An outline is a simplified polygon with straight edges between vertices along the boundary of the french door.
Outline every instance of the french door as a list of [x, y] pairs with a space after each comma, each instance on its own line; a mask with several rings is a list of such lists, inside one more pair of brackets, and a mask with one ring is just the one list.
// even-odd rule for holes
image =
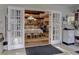
[[8, 50], [16, 49], [20, 48], [24, 48], [24, 25], [23, 22], [24, 24], [24, 19], [23, 14], [24, 16], [23, 12], [24, 14], [23, 10], [24, 11], [22, 8], [8, 7], [8, 29], [7, 34], [8, 46]]
[[51, 26], [50, 30], [51, 34], [50, 32], [51, 41], [51, 44], [55, 44], [63, 42], [62, 41], [62, 24], [61, 13], [56, 11], [52, 12], [51, 13], [51, 20], [50, 21], [51, 25], [49, 26]]

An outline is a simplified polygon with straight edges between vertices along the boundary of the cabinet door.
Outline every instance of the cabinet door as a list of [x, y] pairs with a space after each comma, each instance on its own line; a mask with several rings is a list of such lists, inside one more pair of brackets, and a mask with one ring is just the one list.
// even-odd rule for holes
[[62, 24], [61, 13], [59, 12], [51, 12], [51, 42], [52, 44], [61, 43], [62, 39]]
[[8, 50], [16, 49], [21, 48], [25, 47], [24, 46], [24, 23], [23, 25], [24, 21], [23, 18], [24, 20], [23, 15], [23, 9], [20, 8], [8, 7], [8, 38], [7, 36], [8, 40]]

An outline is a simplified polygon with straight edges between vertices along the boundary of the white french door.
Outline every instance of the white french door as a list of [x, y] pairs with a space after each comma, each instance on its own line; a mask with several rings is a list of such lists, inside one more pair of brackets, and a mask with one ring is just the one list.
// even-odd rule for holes
[[24, 11], [22, 8], [8, 7], [8, 32], [7, 30], [8, 34], [7, 32], [8, 45], [8, 50], [16, 49], [20, 48], [24, 48], [24, 25], [23, 22], [24, 24], [24, 19], [23, 14], [24, 16], [23, 12], [24, 14], [23, 10]]
[[50, 31], [51, 33], [50, 32], [51, 39], [51, 44], [55, 44], [63, 42], [62, 41], [62, 24], [61, 13], [56, 11], [55, 12], [51, 12], [51, 21], [50, 19], [51, 27]]

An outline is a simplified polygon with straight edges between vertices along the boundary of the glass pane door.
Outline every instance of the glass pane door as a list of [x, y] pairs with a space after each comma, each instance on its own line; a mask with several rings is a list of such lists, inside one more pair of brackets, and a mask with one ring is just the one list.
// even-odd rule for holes
[[24, 44], [23, 39], [24, 35], [23, 34], [23, 27], [24, 29], [23, 24], [23, 11], [19, 9], [15, 9], [17, 8], [13, 9], [15, 8], [9, 8], [8, 13], [8, 41], [9, 45], [8, 43], [8, 49], [13, 49], [22, 48], [24, 46], [23, 42]]
[[56, 43], [60, 43], [62, 41], [61, 37], [62, 39], [62, 29], [61, 24], [62, 26], [61, 18], [61, 14], [58, 12], [53, 12], [52, 15], [52, 23], [51, 27], [53, 28], [52, 31], [53, 32], [52, 35], [52, 42], [56, 44]]

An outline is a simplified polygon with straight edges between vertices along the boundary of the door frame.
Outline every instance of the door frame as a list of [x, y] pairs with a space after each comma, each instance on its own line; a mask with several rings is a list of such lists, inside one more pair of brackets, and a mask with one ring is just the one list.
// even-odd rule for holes
[[[51, 43], [53, 42], [51, 41], [54, 41], [53, 38], [50, 37], [52, 37], [51, 34], [52, 33], [54, 32], [50, 32], [53, 31], [53, 27], [52, 30], [51, 30], [51, 26], [52, 14], [50, 13], [55, 12], [57, 12], [62, 13], [59, 11], [50, 10], [40, 9], [34, 8], [22, 7], [10, 6], [8, 7], [14, 7], [15, 9], [19, 8], [23, 10], [24, 13], [24, 10], [31, 10], [40, 11], [44, 11], [49, 12], [49, 40], [48, 38], [49, 44], [56, 44], [56, 42]], [[25, 47], [25, 38], [22, 40], [24, 41], [24, 49]], [[25, 34], [25, 32], [25, 31], [23, 27], [24, 32], [22, 33]], [[61, 30], [61, 37], [62, 35], [62, 28]], [[25, 24], [25, 20], [24, 22], [23, 20], [23, 24]], [[62, 42], [62, 36], [61, 38], [61, 42], [60, 43]], [[24, 14], [22, 15], [24, 16]], [[24, 21], [24, 17], [23, 18]], [[24, 34], [24, 38], [25, 36]], [[62, 16], [62, 15], [61, 14], [61, 16]], [[61, 20], [61, 22], [62, 22], [62, 21]], [[52, 24], [52, 26], [53, 26], [53, 25]]]
[[[62, 21], [61, 17], [62, 19], [62, 13], [60, 11], [48, 10], [42, 9], [30, 8], [24, 8], [25, 10], [29, 10], [40, 11], [44, 11], [49, 12], [49, 40], [48, 38], [49, 43], [47, 44], [55, 44], [62, 43]], [[60, 20], [61, 25], [60, 23], [61, 27], [61, 31], [60, 29], [61, 33], [60, 32], [61, 38], [60, 36], [61, 40], [53, 40], [52, 35], [53, 31], [52, 33], [53, 29], [53, 27], [51, 30], [51, 24], [52, 16], [53, 14], [51, 13], [55, 13], [53, 12], [60, 13], [61, 15], [60, 16], [61, 22]], [[52, 24], [52, 26], [53, 26], [53, 25]]]

